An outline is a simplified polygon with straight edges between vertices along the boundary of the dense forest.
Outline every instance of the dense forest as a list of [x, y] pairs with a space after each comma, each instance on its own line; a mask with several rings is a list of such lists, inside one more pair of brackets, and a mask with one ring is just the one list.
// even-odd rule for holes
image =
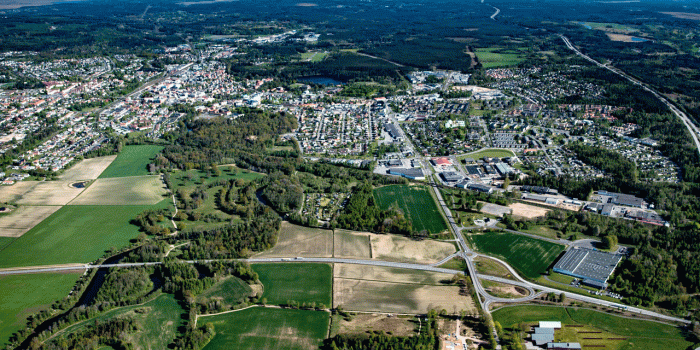
[[403, 214], [394, 209], [385, 210], [381, 210], [375, 202], [372, 190], [372, 185], [366, 183], [356, 189], [345, 208], [344, 212], [338, 217], [337, 223], [339, 227], [346, 228], [352, 230], [368, 231], [386, 233], [393, 233], [412, 236], [420, 234], [413, 230], [411, 222], [405, 218]]

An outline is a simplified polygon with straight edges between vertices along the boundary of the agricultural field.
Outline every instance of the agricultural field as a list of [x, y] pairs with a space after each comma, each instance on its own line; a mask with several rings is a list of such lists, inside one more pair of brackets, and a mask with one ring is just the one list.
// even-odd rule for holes
[[[21, 183], [27, 183], [26, 192], [21, 193], [16, 192], [15, 200], [17, 204], [32, 205], [66, 205], [81, 193], [84, 189], [71, 186], [75, 181], [23, 181], [10, 187], [11, 192], [15, 186]], [[22, 187], [17, 188], [22, 190]]]
[[316, 311], [254, 307], [243, 310], [211, 316], [199, 316], [199, 324], [212, 323], [215, 328], [216, 336], [202, 349], [209, 350], [227, 349], [248, 350], [270, 349], [289, 350], [304, 350], [320, 348], [322, 340], [326, 337], [330, 319], [329, 314], [323, 311]]
[[334, 257], [340, 257], [366, 259], [371, 258], [370, 239], [369, 235], [365, 233], [351, 231], [339, 229], [335, 229], [334, 232]]
[[295, 225], [283, 220], [280, 230], [277, 242], [274, 247], [257, 255], [256, 257], [332, 257], [333, 253], [333, 231], [317, 228], [311, 228]]
[[430, 234], [438, 234], [446, 231], [447, 227], [434, 201], [427, 188], [423, 186], [391, 185], [374, 189], [374, 196], [379, 207], [384, 210], [394, 207], [402, 211], [406, 217], [410, 219], [412, 223], [414, 231], [419, 232], [425, 231]]
[[66, 297], [81, 273], [54, 273], [0, 276], [0, 347], [4, 347], [11, 335], [20, 329], [25, 325], [28, 316], [48, 307], [55, 301]]
[[12, 237], [4, 237], [0, 236], [0, 251], [10, 244], [16, 239]]
[[112, 178], [103, 178], [95, 180], [88, 188], [75, 199], [69, 203], [72, 205], [152, 205], [156, 204], [164, 199], [167, 193], [167, 189], [160, 175], [147, 175], [145, 176], [122, 177]]
[[[110, 248], [119, 248], [128, 244], [130, 240], [136, 238], [138, 234], [138, 228], [129, 222], [145, 209], [167, 207], [167, 199], [155, 206], [64, 206], [20, 237], [0, 252], [0, 267], [11, 267], [90, 262], [100, 257]], [[82, 249], [75, 249], [78, 244]], [[84, 242], [91, 242], [87, 246]]]
[[398, 283], [442, 286], [454, 276], [450, 274], [416, 270], [409, 270], [389, 267], [346, 264], [335, 264], [334, 269], [334, 278], [353, 279], [359, 280], [376, 281]]
[[484, 157], [496, 158], [512, 157], [516, 155], [511, 151], [506, 149], [491, 148], [493, 149], [487, 149], [464, 155], [458, 157], [459, 161], [465, 158], [480, 159]]
[[326, 264], [300, 263], [278, 263], [276, 264], [257, 264], [253, 265], [254, 271], [258, 273], [260, 282], [263, 284], [264, 291], [262, 297], [266, 299], [268, 304], [286, 304], [292, 300], [300, 304], [304, 303], [311, 304], [309, 303], [323, 304], [327, 306], [331, 306], [332, 271], [331, 266]]
[[234, 306], [243, 302], [249, 297], [255, 295], [253, 288], [239, 278], [231, 276], [218, 282], [202, 293], [197, 296], [196, 301], [200, 302], [206, 299], [211, 300], [218, 299], [224, 307]]
[[443, 309], [452, 314], [458, 314], [462, 310], [472, 313], [476, 312], [471, 297], [460, 295], [459, 286], [439, 286], [362, 280], [339, 278], [334, 278], [333, 296], [334, 307], [341, 305], [345, 310], [354, 311], [381, 312], [416, 314], [424, 314], [433, 309], [439, 310]]
[[525, 277], [534, 279], [540, 276], [550, 265], [565, 248], [561, 245], [535, 239], [507, 232], [473, 232], [464, 232], [466, 238], [476, 250], [482, 253], [496, 256], [503, 259]]
[[125, 146], [115, 159], [102, 173], [98, 178], [123, 177], [149, 175], [147, 165], [152, 162], [156, 155], [161, 152], [163, 148], [162, 146], [146, 145], [134, 145], [130, 146]]
[[73, 181], [97, 179], [100, 175], [117, 157], [115, 154], [111, 156], [107, 156], [85, 159], [79, 162], [70, 168], [65, 170], [58, 178], [67, 181]]
[[379, 234], [370, 234], [372, 258], [380, 260], [401, 262], [431, 264], [435, 263], [456, 252], [456, 247], [451, 243], [432, 240], [414, 240], [403, 236]]
[[183, 324], [183, 318], [186, 317], [186, 311], [182, 308], [177, 300], [171, 294], [162, 294], [156, 298], [143, 304], [123, 307], [115, 309], [94, 318], [79, 323], [67, 328], [59, 333], [65, 335], [79, 331], [96, 320], [105, 320], [122, 317], [132, 317], [136, 322], [139, 331], [129, 333], [126, 340], [135, 344], [141, 349], [164, 350], [168, 349], [168, 345], [179, 335], [179, 329]]
[[25, 233], [55, 212], [60, 209], [60, 206], [21, 206], [7, 214], [0, 216], [0, 237], [19, 237]]
[[334, 318], [333, 323], [335, 326], [337, 323], [336, 332], [332, 332], [331, 337], [337, 334], [361, 334], [370, 331], [378, 331], [397, 336], [411, 336], [417, 334], [419, 323], [416, 317], [406, 316], [394, 316], [390, 317], [385, 314], [357, 314], [349, 321], [344, 320], [342, 317]]
[[[494, 320], [499, 322], [504, 328], [517, 327], [521, 321], [532, 325], [542, 320], [555, 321], [561, 321], [563, 325], [581, 325], [585, 327], [562, 327], [561, 331], [555, 332], [555, 341], [580, 342], [585, 349], [587, 345], [605, 345], [609, 349], [657, 349], [661, 350], [670, 349], [685, 349], [694, 344], [685, 338], [682, 330], [674, 326], [654, 322], [624, 318], [592, 310], [557, 307], [528, 305], [522, 306], [505, 307], [492, 312]], [[584, 331], [599, 331], [603, 333], [582, 333], [578, 333]], [[595, 337], [604, 339], [582, 339]], [[607, 339], [609, 338], [625, 338], [623, 339]]]
[[508, 50], [497, 48], [480, 48], [475, 50], [475, 52], [484, 69], [503, 67], [513, 66], [517, 65], [524, 60], [523, 54], [515, 50]]

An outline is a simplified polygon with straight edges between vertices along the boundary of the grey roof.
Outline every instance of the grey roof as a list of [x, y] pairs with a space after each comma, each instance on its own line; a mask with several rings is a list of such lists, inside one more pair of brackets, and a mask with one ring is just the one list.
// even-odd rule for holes
[[550, 349], [580, 349], [582, 348], [580, 344], [581, 343], [556, 343], [552, 342], [547, 344], [547, 348]]
[[423, 178], [424, 176], [422, 169], [418, 168], [393, 168], [389, 170], [389, 174], [396, 175], [398, 175], [410, 178]]
[[583, 278], [585, 282], [598, 282], [604, 284], [612, 273], [621, 259], [621, 255], [613, 254], [585, 248], [572, 248], [554, 265], [554, 271], [576, 277]]
[[444, 180], [449, 182], [458, 181], [464, 179], [464, 176], [456, 172], [444, 172], [440, 174], [443, 178]]
[[552, 342], [554, 339], [554, 334], [532, 334], [531, 337], [532, 340], [535, 345], [543, 345]]
[[534, 333], [537, 334], [554, 334], [554, 328], [535, 327], [534, 328]]
[[471, 175], [476, 175], [480, 176], [482, 175], [482, 171], [480, 170], [478, 166], [466, 166], [466, 171]]

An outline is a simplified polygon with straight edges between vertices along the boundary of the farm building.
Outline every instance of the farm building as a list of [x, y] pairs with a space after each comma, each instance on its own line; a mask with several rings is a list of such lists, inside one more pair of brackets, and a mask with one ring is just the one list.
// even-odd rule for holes
[[607, 280], [612, 273], [622, 257], [621, 255], [608, 253], [586, 248], [572, 248], [554, 265], [553, 271], [582, 279], [582, 283], [591, 286], [602, 289], [607, 288]]

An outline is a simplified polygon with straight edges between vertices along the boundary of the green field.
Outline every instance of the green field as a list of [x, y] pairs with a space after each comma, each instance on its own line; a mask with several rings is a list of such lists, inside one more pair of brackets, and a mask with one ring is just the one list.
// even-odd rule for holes
[[152, 162], [155, 157], [163, 148], [162, 146], [144, 145], [139, 145], [135, 146], [125, 146], [116, 158], [98, 178], [122, 177], [148, 175], [147, 165]]
[[12, 243], [15, 239], [14, 237], [0, 237], [0, 251], [1, 251], [7, 246]]
[[319, 62], [323, 60], [328, 56], [328, 52], [317, 52], [309, 51], [311, 52], [307, 52], [301, 53], [301, 60], [304, 61], [315, 62]]
[[561, 245], [531, 238], [507, 232], [490, 232], [478, 233], [474, 232], [470, 234], [465, 234], [465, 238], [469, 241], [474, 248], [480, 252], [498, 257], [503, 259], [525, 277], [534, 279], [541, 275], [565, 248]]
[[[484, 69], [511, 66], [517, 65], [524, 60], [524, 57], [518, 52], [514, 50], [508, 50], [497, 48], [482, 48], [474, 50]], [[500, 51], [502, 52], [495, 52]]]
[[331, 304], [332, 274], [331, 265], [321, 264], [297, 263], [292, 264], [288, 263], [278, 263], [276, 264], [255, 264], [253, 267], [255, 272], [259, 273], [259, 278], [264, 287], [264, 292], [262, 297], [267, 299], [267, 304], [286, 304], [290, 301], [295, 301], [299, 303], [310, 303], [323, 304], [329, 308]]
[[487, 149], [479, 151], [458, 157], [461, 160], [465, 158], [471, 158], [476, 160], [484, 157], [488, 157], [490, 158], [495, 157], [499, 158], [508, 157], [512, 157], [516, 155], [512, 151], [505, 149], [498, 149], [494, 148], [492, 149]]
[[184, 324], [185, 311], [174, 297], [169, 294], [163, 294], [152, 300], [141, 305], [136, 305], [124, 307], [112, 310], [104, 314], [69, 327], [61, 333], [64, 336], [82, 329], [96, 320], [106, 320], [119, 317], [134, 317], [139, 331], [127, 334], [127, 341], [137, 345], [137, 348], [154, 350], [159, 349], [165, 350], [180, 332], [178, 328]]
[[10, 275], [0, 277], [0, 331], [0, 347], [4, 347], [11, 335], [20, 329], [25, 325], [28, 316], [43, 309], [55, 301], [66, 297], [81, 273], [48, 273], [44, 274]]
[[414, 231], [419, 232], [425, 230], [432, 235], [446, 231], [447, 227], [436, 205], [427, 188], [422, 186], [395, 185], [391, 185], [374, 189], [373, 193], [379, 207], [384, 210], [394, 207], [399, 209], [411, 220]]
[[16, 240], [0, 252], [0, 267], [32, 266], [39, 265], [74, 263], [85, 263], [93, 261], [103, 255], [105, 251], [113, 247], [118, 249], [128, 244], [130, 240], [136, 238], [138, 234], [138, 228], [128, 222], [144, 210], [161, 207], [169, 201], [165, 200], [155, 206], [67, 206], [63, 207]]
[[319, 348], [322, 341], [326, 336], [328, 330], [330, 318], [328, 312], [300, 310], [263, 308], [257, 307], [215, 316], [199, 317], [199, 324], [212, 323], [215, 328], [216, 335], [204, 348], [204, 350], [232, 349], [243, 350], [307, 350]]
[[614, 337], [627, 338], [612, 344], [604, 335], [605, 339], [596, 341], [586, 340], [571, 327], [563, 327], [561, 331], [555, 332], [555, 341], [581, 342], [585, 350], [586, 344], [615, 345], [606, 348], [621, 349], [657, 349], [661, 350], [676, 349], [685, 349], [694, 344], [685, 339], [682, 329], [673, 326], [647, 321], [629, 319], [591, 310], [570, 308], [528, 305], [524, 306], [504, 307], [492, 313], [494, 320], [499, 322], [505, 328], [515, 327], [522, 322], [533, 324], [539, 321], [561, 321], [563, 325], [571, 324], [584, 325], [591, 329], [610, 333]]
[[201, 294], [197, 296], [197, 301], [199, 302], [205, 299], [219, 299], [224, 306], [232, 306], [244, 302], [247, 297], [251, 295], [252, 291], [251, 287], [240, 279], [232, 276], [230, 277], [218, 282], [213, 286]]

